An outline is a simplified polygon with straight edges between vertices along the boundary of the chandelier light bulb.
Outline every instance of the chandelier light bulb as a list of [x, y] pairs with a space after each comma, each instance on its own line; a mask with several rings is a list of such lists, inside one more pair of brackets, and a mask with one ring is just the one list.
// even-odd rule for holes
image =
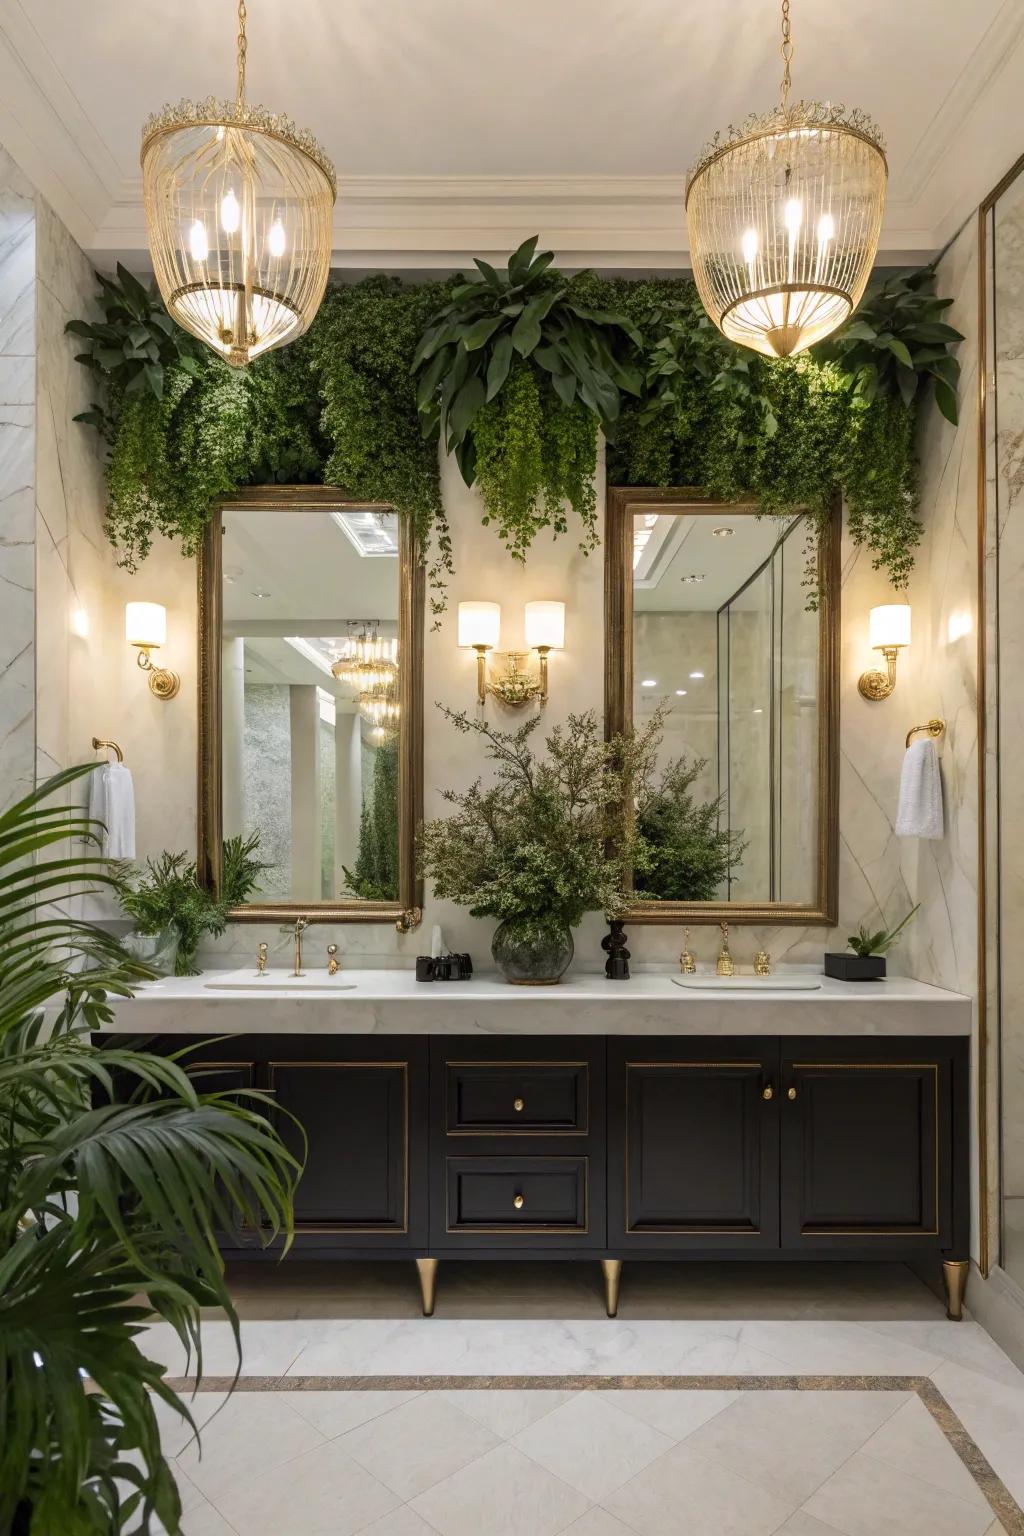
[[237, 232], [240, 222], [240, 208], [233, 188], [229, 190], [222, 200], [220, 210], [220, 220], [222, 229], [229, 235]]
[[702, 303], [715, 325], [731, 340], [768, 356], [793, 356], [835, 331], [850, 315], [862, 297], [875, 260], [885, 205], [887, 168], [881, 132], [866, 114], [828, 102], [789, 101], [792, 48], [788, 0], [782, 0], [782, 55], [784, 66], [780, 105], [766, 113], [753, 115], [708, 143], [688, 177], [686, 207], [693, 274]]
[[207, 261], [209, 251], [209, 246], [205, 226], [201, 220], [197, 219], [193, 223], [190, 230], [189, 241], [191, 256], [195, 262], [200, 263]]
[[287, 243], [285, 230], [279, 218], [272, 226], [269, 235], [268, 242], [271, 255], [278, 259], [284, 255]]

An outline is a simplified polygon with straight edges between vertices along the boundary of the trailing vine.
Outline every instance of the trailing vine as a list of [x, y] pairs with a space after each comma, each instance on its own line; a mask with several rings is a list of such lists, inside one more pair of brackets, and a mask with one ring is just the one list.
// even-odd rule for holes
[[416, 527], [429, 569], [435, 613], [444, 607], [444, 583], [454, 560], [440, 492], [436, 437], [457, 455], [465, 479], [479, 483], [488, 522], [520, 560], [539, 529], [567, 532], [569, 509], [580, 519], [584, 550], [597, 543], [594, 473], [599, 425], [608, 440], [607, 469], [610, 484], [696, 485], [725, 498], [752, 494], [766, 513], [786, 513], [799, 505], [822, 519], [837, 488], [846, 496], [849, 532], [898, 588], [906, 585], [921, 534], [914, 438], [918, 403], [932, 389], [939, 409], [955, 422], [959, 333], [939, 318], [949, 302], [934, 295], [934, 269], [895, 274], [870, 291], [850, 324], [792, 361], [775, 361], [732, 345], [709, 323], [690, 280], [608, 280], [588, 272], [567, 280], [532, 239], [514, 253], [504, 274], [478, 262], [479, 277], [410, 286], [385, 276], [330, 289], [307, 335], [241, 370], [232, 369], [173, 325], [156, 295], [119, 266], [117, 279], [100, 278], [103, 320], [69, 322], [99, 387], [95, 406], [78, 418], [99, 430], [109, 447], [107, 531], [123, 565], [136, 570], [158, 534], [177, 540], [185, 556], [196, 553], [215, 500], [246, 484], [324, 482], [340, 485], [355, 497], [390, 503]]

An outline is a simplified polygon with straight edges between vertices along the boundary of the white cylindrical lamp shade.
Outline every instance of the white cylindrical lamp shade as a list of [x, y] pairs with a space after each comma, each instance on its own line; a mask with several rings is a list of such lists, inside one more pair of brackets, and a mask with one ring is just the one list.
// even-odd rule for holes
[[128, 643], [142, 647], [159, 647], [166, 642], [166, 610], [163, 605], [147, 602], [128, 602], [125, 607], [125, 635]]
[[458, 644], [460, 648], [470, 648], [480, 646], [488, 648], [496, 648], [499, 642], [501, 609], [498, 603], [479, 601], [466, 601], [458, 604]]
[[565, 603], [557, 601], [540, 600], [526, 603], [525, 608], [525, 641], [528, 649], [546, 648], [553, 649], [562, 649], [564, 645], [565, 619]]
[[888, 604], [872, 608], [870, 612], [870, 644], [872, 648], [879, 649], [910, 646], [911, 640], [911, 609], [909, 604]]

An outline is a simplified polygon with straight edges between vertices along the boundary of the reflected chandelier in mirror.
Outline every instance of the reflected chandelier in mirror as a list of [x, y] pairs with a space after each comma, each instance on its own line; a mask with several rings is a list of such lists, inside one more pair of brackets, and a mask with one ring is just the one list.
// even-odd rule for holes
[[654, 777], [635, 807], [645, 848], [645, 864], [634, 873], [636, 900], [627, 917], [633, 923], [744, 921], [826, 924], [835, 921], [838, 823], [838, 645], [840, 508], [837, 501], [816, 549], [817, 588], [807, 586], [808, 540], [816, 536], [811, 518], [759, 516], [755, 503], [725, 503], [688, 489], [613, 488], [608, 493], [606, 548], [606, 719], [609, 735], [647, 723], [656, 709], [666, 714]]
[[394, 922], [405, 932], [421, 920], [413, 841], [422, 803], [422, 664], [423, 576], [409, 524], [389, 507], [356, 502], [329, 486], [255, 487], [221, 503], [206, 533], [199, 578], [200, 714], [199, 757], [199, 871], [209, 888], [221, 890], [222, 840], [258, 836], [259, 881], [252, 900], [230, 912], [234, 920], [292, 922], [299, 913], [314, 921]]

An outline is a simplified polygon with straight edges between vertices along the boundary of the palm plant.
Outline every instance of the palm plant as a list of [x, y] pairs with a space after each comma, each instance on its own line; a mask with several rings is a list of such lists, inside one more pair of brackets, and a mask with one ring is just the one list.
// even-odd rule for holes
[[115, 880], [109, 861], [79, 848], [98, 841], [97, 828], [80, 809], [63, 803], [64, 792], [89, 766], [62, 772], [0, 816], [0, 1532], [92, 1536], [97, 1533], [180, 1531], [180, 1503], [170, 1467], [162, 1454], [154, 1399], [193, 1424], [188, 1408], [165, 1380], [165, 1368], [144, 1354], [142, 1332], [154, 1312], [172, 1324], [201, 1376], [200, 1308], [221, 1307], [241, 1340], [214, 1233], [240, 1228], [291, 1243], [293, 1190], [301, 1170], [261, 1112], [261, 1094], [201, 1094], [178, 1060], [92, 1043], [90, 1033], [111, 1023], [110, 997], [130, 996], [133, 982], [152, 973], [126, 955], [112, 934], [64, 914], [67, 905]]

